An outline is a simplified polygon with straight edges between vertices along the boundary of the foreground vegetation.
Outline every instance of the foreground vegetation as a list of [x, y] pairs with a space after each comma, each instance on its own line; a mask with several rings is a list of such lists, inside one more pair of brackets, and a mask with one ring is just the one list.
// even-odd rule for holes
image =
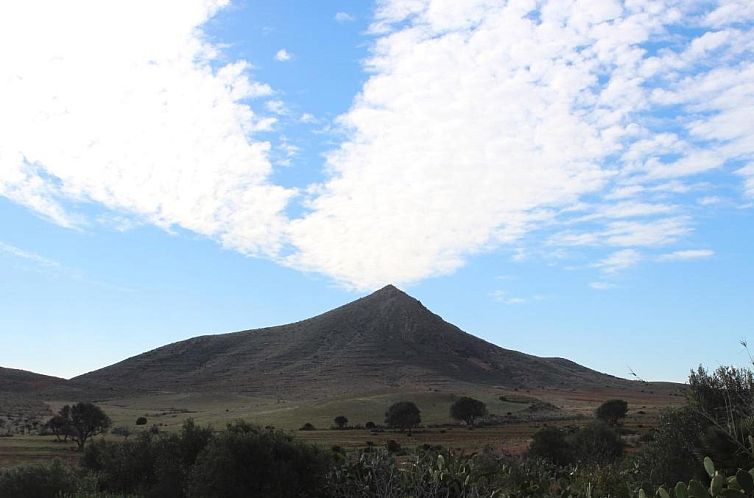
[[[754, 462], [751, 436], [754, 432], [754, 381], [749, 371], [724, 366], [711, 374], [701, 368], [690, 375], [688, 405], [662, 413], [658, 426], [627, 454], [626, 447], [632, 437], [622, 424], [629, 407], [623, 400], [607, 400], [596, 412], [594, 418], [577, 427], [551, 423], [535, 434], [527, 454], [512, 456], [492, 447], [472, 453], [428, 444], [407, 448], [399, 442], [421, 423], [421, 411], [412, 403], [396, 403], [386, 409], [384, 424], [395, 427], [390, 432], [373, 423], [373, 431], [389, 438], [357, 450], [309, 444], [287, 432], [236, 421], [219, 431], [188, 419], [178, 432], [163, 432], [139, 419], [145, 429], [133, 434], [121, 425], [111, 430], [120, 437], [80, 443], [82, 429], [75, 427], [71, 409], [61, 408], [56, 420], [56, 437], [74, 436], [82, 449], [77, 467], [58, 462], [21, 466], [0, 471], [0, 496], [43, 497], [105, 497], [109, 496], [158, 497], [459, 497], [638, 497], [654, 495], [665, 497], [754, 496], [754, 480], [748, 470]], [[471, 397], [458, 398], [449, 408], [452, 417], [470, 427], [485, 420], [487, 406]], [[332, 420], [337, 432], [349, 432], [349, 419], [337, 413]], [[485, 429], [458, 429], [471, 436]]]

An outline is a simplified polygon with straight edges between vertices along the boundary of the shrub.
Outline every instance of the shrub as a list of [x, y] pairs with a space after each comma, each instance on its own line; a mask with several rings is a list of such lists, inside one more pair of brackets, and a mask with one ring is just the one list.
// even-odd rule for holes
[[365, 428], [368, 429], [374, 429], [376, 428], [376, 424], [374, 422], [370, 421], [368, 421], [367, 423], [366, 421]]
[[535, 433], [529, 448], [529, 455], [533, 457], [541, 458], [557, 465], [568, 465], [572, 460], [572, 451], [570, 445], [566, 439], [566, 434], [560, 429], [556, 427], [545, 427]]
[[573, 454], [574, 461], [587, 464], [606, 465], [612, 463], [623, 455], [624, 446], [619, 434], [611, 427], [604, 423], [599, 422], [595, 422], [579, 430], [571, 436], [570, 443]]
[[387, 451], [390, 453], [397, 453], [401, 451], [402, 449], [401, 445], [396, 441], [391, 439], [387, 441], [385, 446]]
[[143, 416], [141, 416], [137, 418], [135, 422], [136, 425], [146, 425], [147, 423], [147, 418]]
[[628, 405], [626, 401], [619, 399], [611, 399], [601, 404], [597, 409], [595, 413], [597, 418], [602, 421], [611, 425], [617, 425], [621, 420], [625, 418], [628, 411]]
[[662, 413], [657, 428], [651, 432], [647, 443], [637, 454], [634, 459], [637, 477], [641, 485], [647, 489], [652, 489], [662, 485], [672, 485], [676, 482], [704, 478], [705, 474], [699, 449], [704, 445], [702, 440], [707, 422], [699, 413], [688, 407], [678, 409], [668, 410]]
[[211, 441], [198, 458], [189, 478], [188, 496], [198, 498], [236, 498], [265, 497], [274, 498], [323, 496], [326, 475], [330, 460], [329, 456], [316, 447], [293, 441], [290, 436], [280, 431], [263, 429], [240, 421], [228, 426], [227, 430]]
[[149, 498], [183, 498], [188, 476], [197, 456], [213, 437], [212, 428], [197, 426], [191, 418], [184, 422], [180, 433], [154, 435], [149, 432], [140, 432], [137, 437], [119, 443], [108, 441], [97, 441], [87, 447], [81, 464], [84, 468], [98, 475], [100, 487], [103, 491], [133, 493]]
[[311, 431], [315, 430], [315, 426], [312, 424], [308, 422], [307, 422], [298, 430], [303, 431]]
[[118, 426], [111, 429], [110, 433], [114, 435], [123, 436], [126, 440], [132, 433], [132, 432], [129, 427], [123, 426]]
[[334, 422], [336, 426], [338, 429], [342, 429], [346, 427], [348, 423], [348, 418], [342, 415], [338, 415], [340, 416], [335, 417]]
[[50, 464], [44, 465], [37, 464], [20, 466], [6, 470], [0, 471], [0, 496], [4, 497], [43, 498], [54, 498], [58, 495], [75, 491], [77, 487], [77, 479], [71, 470], [63, 466], [57, 459]]

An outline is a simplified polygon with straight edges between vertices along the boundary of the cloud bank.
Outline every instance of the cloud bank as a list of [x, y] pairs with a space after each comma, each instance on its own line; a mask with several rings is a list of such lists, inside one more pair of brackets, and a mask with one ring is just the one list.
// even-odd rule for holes
[[267, 182], [271, 167], [268, 157], [269, 143], [252, 139], [256, 131], [269, 128], [271, 120], [254, 113], [246, 101], [271, 94], [270, 86], [251, 80], [245, 61], [220, 64], [217, 49], [204, 40], [199, 27], [225, 2], [183, 1], [87, 2], [11, 2], [0, 6], [0, 47], [3, 63], [0, 69], [0, 194], [22, 204], [67, 227], [81, 222], [64, 208], [64, 203], [95, 203], [163, 227], [176, 226], [202, 234], [250, 254], [274, 254], [281, 245], [285, 218], [280, 214], [293, 192]]
[[[270, 145], [258, 133], [273, 130], [278, 99], [263, 105], [274, 89], [252, 78], [246, 61], [225, 61], [219, 48], [206, 40], [200, 27], [226, 2], [193, 0], [180, 2], [76, 3], [28, 2], [0, 6], [0, 85], [0, 194], [68, 227], [82, 223], [70, 206], [90, 202], [162, 227], [176, 226], [210, 237], [247, 255], [267, 257], [302, 270], [319, 272], [355, 289], [373, 288], [388, 282], [405, 283], [456, 271], [474, 254], [524, 242], [534, 232], [546, 232], [546, 250], [583, 247], [600, 253], [592, 266], [610, 274], [638, 263], [644, 251], [670, 246], [693, 232], [697, 193], [707, 199], [718, 175], [735, 173], [742, 197], [754, 195], [754, 10], [748, 2], [618, 1], [379, 0], [371, 30], [372, 54], [365, 66], [370, 75], [351, 107], [336, 123], [347, 137], [327, 156], [327, 179], [301, 193], [271, 183]], [[283, 211], [294, 202], [301, 202], [305, 214], [290, 219]]]
[[[752, 9], [721, 2], [710, 6], [677, 1], [510, 1], [384, 0], [379, 3], [372, 31], [378, 35], [368, 67], [372, 75], [341, 122], [351, 135], [327, 160], [332, 176], [310, 200], [311, 214], [291, 224], [291, 239], [298, 251], [289, 260], [296, 266], [319, 271], [362, 288], [387, 280], [410, 281], [455, 270], [472, 254], [511, 242], [536, 229], [565, 225], [569, 228], [551, 238], [552, 245], [618, 246], [627, 248], [602, 261], [607, 272], [636, 263], [639, 254], [634, 248], [670, 245], [693, 231], [693, 221], [679, 196], [690, 191], [686, 179], [754, 158], [754, 38]], [[745, 177], [751, 195], [753, 170], [748, 165], [737, 171]]]

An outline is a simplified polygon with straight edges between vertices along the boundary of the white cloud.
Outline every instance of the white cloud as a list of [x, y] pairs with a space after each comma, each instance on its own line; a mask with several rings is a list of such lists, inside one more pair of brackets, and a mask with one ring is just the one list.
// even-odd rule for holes
[[706, 249], [698, 249], [694, 250], [680, 250], [658, 256], [658, 261], [669, 262], [684, 261], [708, 258], [714, 256], [714, 251]]
[[282, 100], [274, 99], [275, 100], [270, 100], [265, 103], [266, 110], [274, 114], [280, 115], [285, 114], [289, 111], [288, 110], [285, 104]]
[[280, 62], [286, 62], [291, 60], [292, 58], [292, 54], [290, 54], [285, 48], [278, 50], [275, 55], [275, 59]]
[[67, 227], [82, 223], [66, 209], [83, 202], [100, 204], [115, 212], [125, 212], [162, 227], [177, 226], [208, 236], [248, 254], [274, 254], [280, 245], [285, 219], [281, 213], [293, 192], [269, 183], [269, 143], [252, 138], [257, 130], [269, 128], [273, 119], [255, 114], [247, 100], [273, 93], [269, 85], [251, 80], [245, 61], [217, 65], [218, 50], [206, 41], [198, 28], [222, 5], [224, 1], [98, 2], [93, 0], [70, 3], [36, 1], [3, 3], [0, 9], [0, 109], [0, 194], [24, 205]]
[[647, 220], [629, 220], [611, 221], [606, 224], [604, 229], [599, 231], [569, 232], [562, 232], [554, 235], [549, 241], [550, 245], [573, 246], [602, 246], [600, 245], [629, 247], [644, 246], [662, 246], [672, 244], [682, 237], [690, 233], [689, 221], [688, 217], [672, 217]]
[[300, 116], [299, 120], [301, 123], [310, 124], [318, 122], [316, 118], [313, 114], [309, 113], [304, 113]]
[[747, 166], [738, 170], [737, 174], [744, 177], [745, 181], [745, 190], [748, 196], [754, 197], [754, 163]]
[[[379, 35], [367, 66], [371, 75], [350, 110], [339, 120], [349, 138], [328, 157], [329, 180], [318, 186], [307, 205], [312, 211], [289, 226], [294, 252], [287, 261], [296, 267], [322, 272], [355, 287], [376, 287], [387, 281], [405, 282], [454, 271], [472, 254], [515, 241], [536, 229], [587, 220], [603, 226], [569, 230], [569, 244], [634, 247], [670, 245], [691, 232], [690, 202], [656, 202], [657, 196], [682, 196], [681, 190], [662, 187], [667, 178], [687, 190], [683, 178], [717, 169], [748, 154], [754, 132], [749, 130], [753, 63], [752, 32], [724, 25], [722, 35], [671, 37], [668, 28], [698, 24], [704, 20], [679, 2], [543, 2], [534, 16], [534, 2], [418, 0], [380, 0], [372, 32]], [[592, 214], [552, 215], [554, 209], [566, 210], [589, 194], [605, 194], [606, 203], [592, 205]], [[653, 53], [642, 45], [663, 40], [667, 48]], [[631, 202], [612, 204], [615, 200], [632, 198]]]
[[334, 17], [334, 20], [339, 23], [345, 23], [352, 22], [355, 20], [354, 16], [346, 12], [337, 12]]
[[598, 268], [606, 274], [614, 274], [631, 267], [639, 263], [643, 259], [641, 253], [633, 249], [626, 249], [617, 251], [593, 265], [596, 268]]
[[[670, 246], [692, 232], [695, 201], [687, 192], [709, 189], [693, 177], [737, 170], [749, 195], [754, 194], [754, 147], [754, 14], [746, 3], [598, 0], [575, 2], [511, 0], [378, 0], [368, 80], [338, 124], [346, 139], [326, 157], [325, 182], [302, 189], [303, 216], [290, 220], [282, 213], [299, 192], [272, 184], [272, 160], [284, 165], [297, 151], [276, 116], [287, 111], [283, 100], [252, 101], [274, 95], [273, 88], [252, 78], [248, 62], [226, 62], [218, 47], [205, 39], [201, 27], [227, 0], [90, 2], [7, 2], [0, 6], [0, 193], [63, 225], [73, 227], [87, 223], [76, 211], [77, 203], [95, 203], [134, 222], [183, 227], [247, 254], [264, 256], [300, 269], [321, 272], [352, 288], [375, 288], [387, 282], [404, 283], [457, 270], [473, 254], [507, 245], [539, 254], [524, 237], [539, 229], [551, 245], [623, 248], [598, 264], [607, 273], [637, 263], [640, 248]], [[257, 133], [279, 130], [275, 149]], [[281, 48], [274, 58], [288, 62], [294, 55]], [[314, 123], [314, 116], [303, 114], [299, 122]]]

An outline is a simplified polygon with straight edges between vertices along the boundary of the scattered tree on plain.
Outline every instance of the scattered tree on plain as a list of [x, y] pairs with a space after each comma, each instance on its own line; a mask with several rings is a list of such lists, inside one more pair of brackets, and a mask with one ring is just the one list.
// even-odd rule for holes
[[454, 401], [450, 408], [450, 415], [453, 419], [464, 422], [468, 425], [473, 425], [478, 418], [484, 417], [487, 413], [486, 404], [473, 398], [464, 396]]
[[420, 410], [415, 403], [408, 401], [400, 401], [402, 402], [397, 402], [390, 406], [385, 414], [385, 422], [388, 426], [400, 428], [402, 430], [408, 430], [409, 434], [412, 428], [420, 424], [421, 422]]
[[625, 418], [628, 411], [628, 405], [625, 400], [617, 399], [612, 399], [605, 402], [597, 408], [596, 413], [597, 418], [613, 426], [618, 425], [621, 420]]
[[61, 435], [65, 437], [64, 441], [69, 437], [78, 444], [78, 450], [83, 450], [87, 440], [106, 431], [111, 426], [111, 420], [99, 407], [91, 403], [85, 402], [80, 402], [72, 406], [66, 404], [47, 424], [59, 440]]
[[334, 422], [336, 426], [338, 429], [342, 429], [346, 427], [348, 423], [348, 418], [342, 415], [338, 415], [340, 416], [335, 417]]
[[141, 416], [137, 418], [135, 424], [138, 425], [146, 425], [147, 423], [147, 418], [143, 416]]

